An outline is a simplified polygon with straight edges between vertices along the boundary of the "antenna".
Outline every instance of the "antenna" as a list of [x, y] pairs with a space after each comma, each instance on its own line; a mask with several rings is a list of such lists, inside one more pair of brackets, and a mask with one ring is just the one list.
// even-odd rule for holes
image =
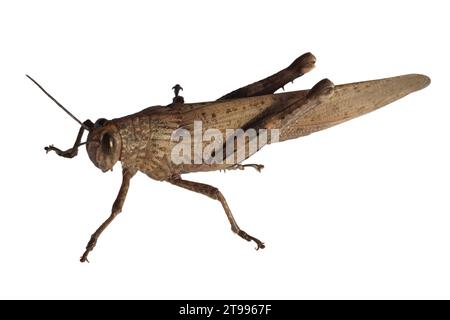
[[89, 131], [90, 131], [90, 128], [86, 125], [83, 123], [70, 112], [54, 98], [38, 83], [31, 77], [28, 75], [25, 76], [27, 77], [36, 85], [53, 101], [62, 109], [73, 119], [77, 122], [84, 128]]

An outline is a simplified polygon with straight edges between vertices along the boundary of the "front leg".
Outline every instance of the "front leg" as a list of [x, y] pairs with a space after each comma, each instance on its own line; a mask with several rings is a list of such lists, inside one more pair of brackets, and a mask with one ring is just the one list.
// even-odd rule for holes
[[114, 219], [122, 210], [123, 205], [129, 188], [129, 184], [131, 179], [137, 171], [133, 170], [130, 170], [126, 168], [123, 168], [123, 177], [121, 186], [117, 197], [113, 205], [111, 214], [100, 226], [92, 235], [86, 247], [86, 249], [80, 260], [82, 262], [88, 261], [88, 256], [89, 252], [93, 250], [96, 245], [98, 239], [101, 234]]
[[[76, 156], [78, 152], [78, 147], [84, 144], [85, 143], [80, 143], [85, 129], [84, 125], [80, 127], [76, 140], [72, 148], [63, 151], [51, 145], [44, 148], [46, 152], [47, 153], [51, 151], [53, 151], [58, 155], [62, 157], [68, 158], [72, 158]], [[87, 127], [91, 127], [93, 125], [91, 121], [90, 120], [86, 120], [83, 124]]]
[[234, 218], [230, 209], [224, 197], [220, 191], [216, 188], [212, 186], [206, 184], [185, 180], [183, 180], [180, 176], [176, 176], [168, 180], [168, 182], [183, 188], [205, 195], [213, 199], [217, 200], [221, 203], [229, 221], [230, 222], [232, 231], [244, 239], [248, 241], [254, 241], [257, 245], [256, 250], [265, 248], [265, 244], [256, 238], [251, 236], [244, 231], [240, 229]]

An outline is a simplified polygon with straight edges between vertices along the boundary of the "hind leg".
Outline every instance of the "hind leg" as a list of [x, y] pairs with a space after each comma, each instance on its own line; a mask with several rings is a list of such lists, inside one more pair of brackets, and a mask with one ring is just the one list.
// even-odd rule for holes
[[297, 78], [303, 75], [313, 69], [316, 59], [311, 53], [305, 53], [294, 61], [290, 66], [266, 78], [246, 86], [242, 87], [227, 94], [217, 100], [223, 100], [240, 98], [270, 94], [272, 94], [279, 89], [284, 87], [287, 83], [292, 82]]
[[306, 96], [302, 99], [290, 105], [286, 108], [279, 112], [268, 116], [259, 120], [255, 123], [250, 124], [255, 128], [276, 129], [288, 128], [294, 121], [315, 108], [334, 94], [334, 85], [329, 79], [323, 79], [311, 88]]
[[231, 166], [224, 169], [224, 173], [227, 170], [243, 170], [246, 168], [250, 167], [255, 169], [256, 171], [261, 172], [261, 171], [264, 167], [264, 165], [260, 164], [235, 164]]

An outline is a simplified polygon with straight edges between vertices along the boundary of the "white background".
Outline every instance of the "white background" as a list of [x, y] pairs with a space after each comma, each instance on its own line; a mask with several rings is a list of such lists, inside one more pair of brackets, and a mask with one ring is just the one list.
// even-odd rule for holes
[[[0, 6], [1, 203], [0, 220], [0, 298], [430, 298], [450, 298], [449, 112], [448, 91], [449, 51], [447, 47], [449, 26], [445, 1], [378, 1], [372, 3], [357, 1], [237, 1], [217, 2], [83, 1], [4, 1]], [[79, 156], [71, 160], [44, 153], [43, 147], [52, 143], [61, 148], [71, 147], [79, 127], [24, 76], [29, 73], [82, 120], [123, 116], [151, 105], [170, 103], [172, 96], [171, 86], [181, 83], [186, 102], [210, 101], [234, 89], [278, 71], [309, 50], [317, 56], [316, 70], [286, 87], [286, 91], [307, 88], [326, 76], [337, 84], [411, 73], [424, 73], [432, 78], [431, 86], [378, 111], [314, 135], [265, 148], [250, 161], [266, 165], [261, 175], [252, 170], [222, 173], [192, 174], [187, 178], [220, 187], [242, 229], [266, 241], [267, 248], [256, 253], [253, 246], [232, 233], [219, 202], [138, 174], [133, 180], [123, 212], [103, 234], [87, 265], [78, 261], [91, 234], [108, 215], [121, 182], [120, 166], [105, 175], [91, 164], [83, 147]]]

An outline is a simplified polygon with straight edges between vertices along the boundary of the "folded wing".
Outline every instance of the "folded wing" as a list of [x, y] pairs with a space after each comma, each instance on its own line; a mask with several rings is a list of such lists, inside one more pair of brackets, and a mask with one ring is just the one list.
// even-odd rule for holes
[[424, 88], [429, 85], [430, 79], [426, 76], [418, 74], [411, 74], [395, 77], [347, 84], [336, 86], [332, 96], [292, 121], [286, 126], [281, 126], [280, 140], [282, 141], [303, 136], [325, 129], [375, 110], [403, 97], [413, 92]]

